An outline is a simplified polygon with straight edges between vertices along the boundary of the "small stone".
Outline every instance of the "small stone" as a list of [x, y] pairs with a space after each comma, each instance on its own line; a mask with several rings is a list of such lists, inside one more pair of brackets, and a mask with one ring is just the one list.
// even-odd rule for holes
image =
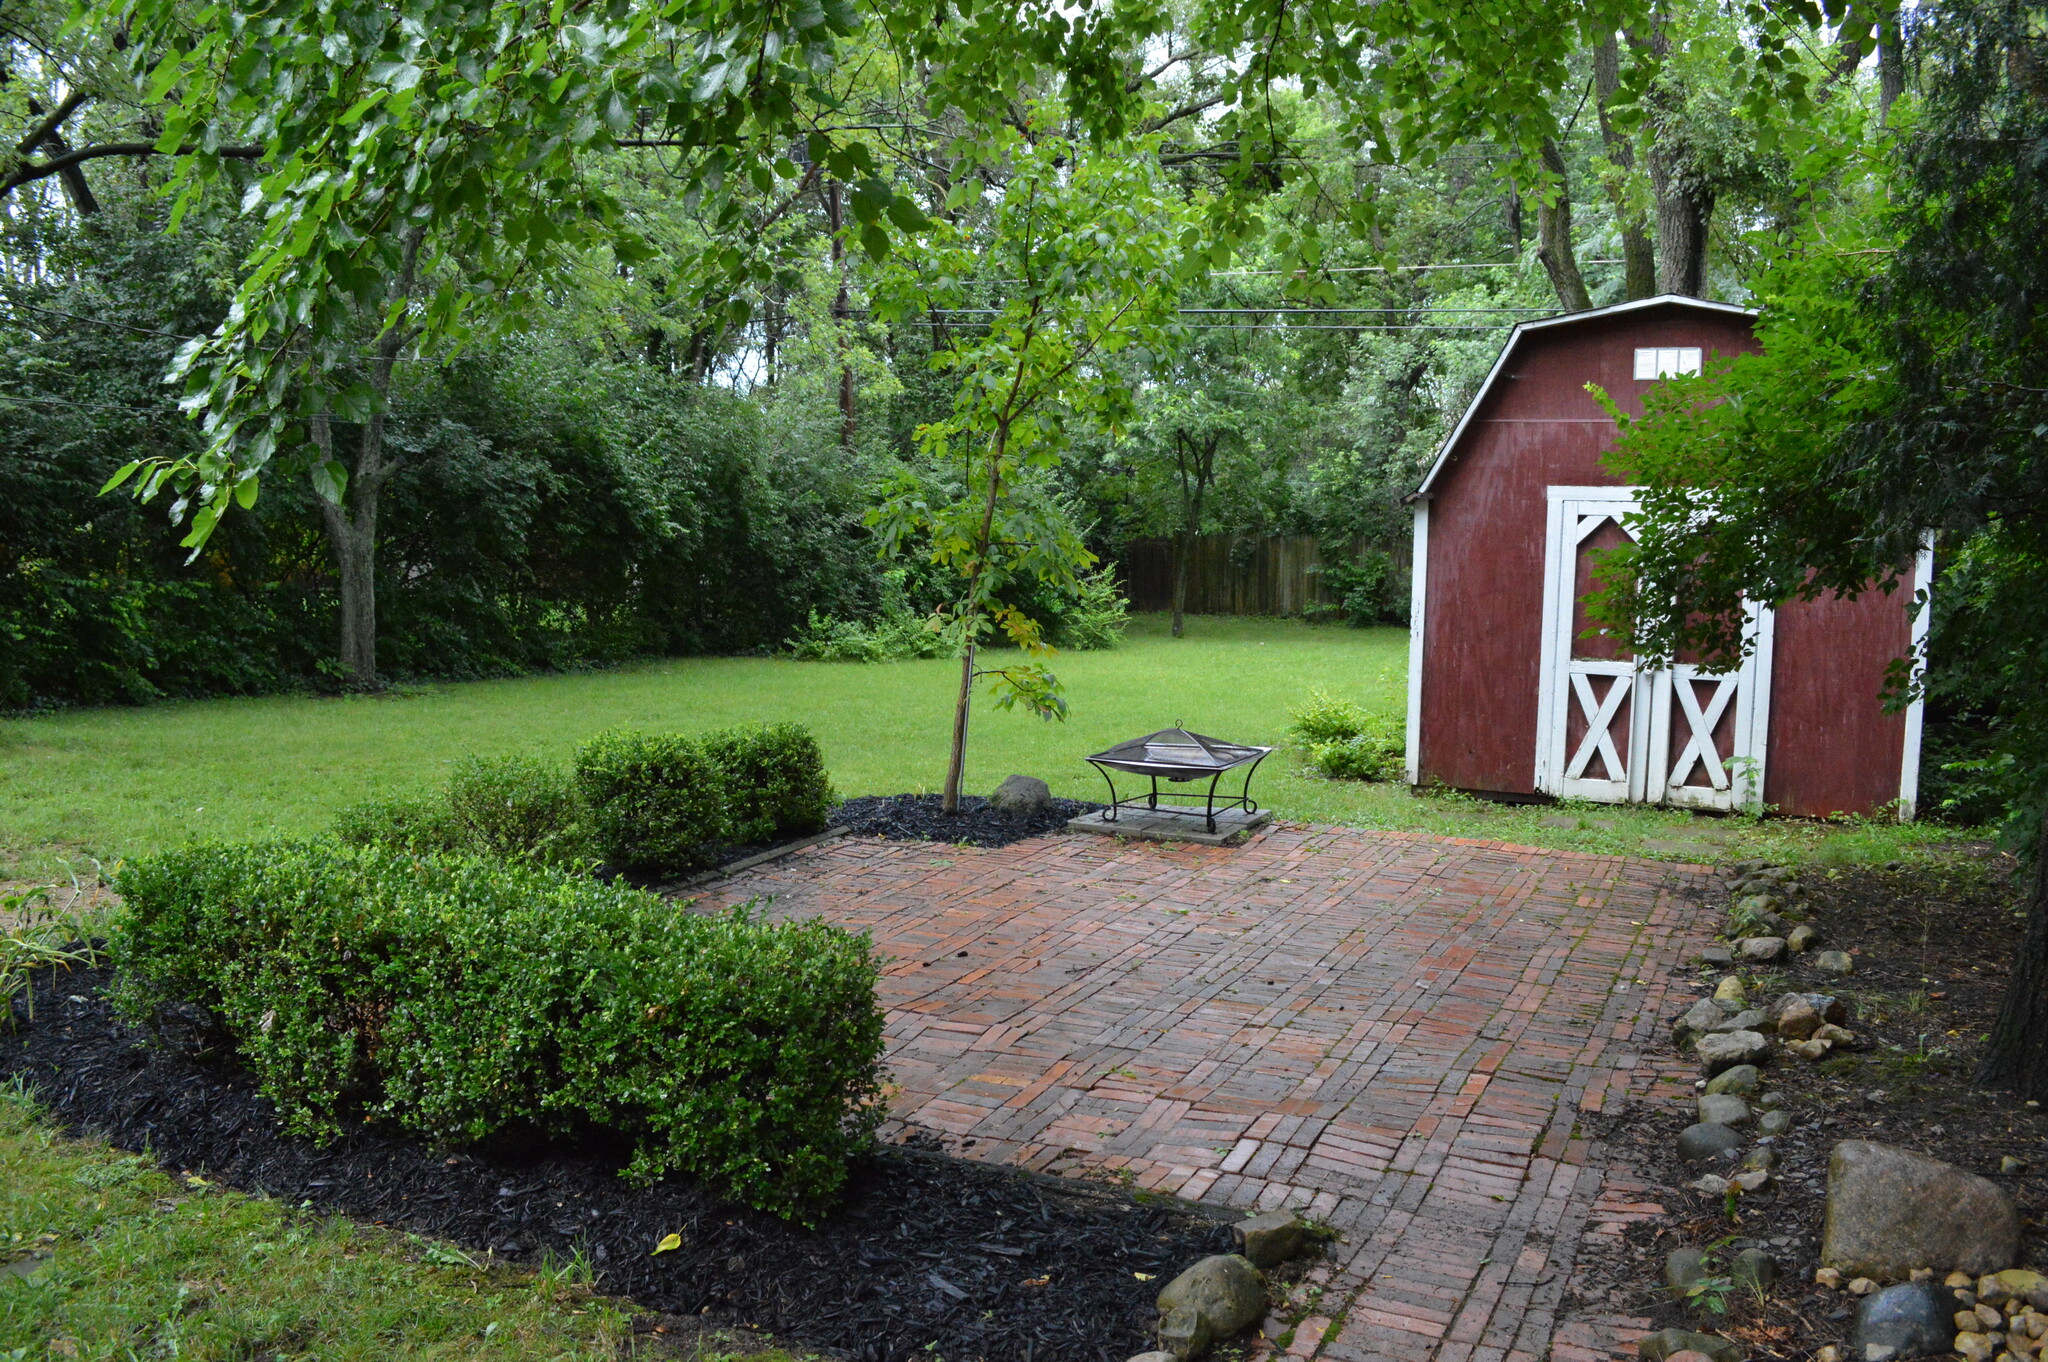
[[2028, 1166], [2025, 1161], [2009, 1155], [2001, 1158], [2000, 1173], [2009, 1176], [2023, 1175], [2027, 1170]]
[[1712, 1174], [1706, 1174], [1686, 1184], [1688, 1188], [1709, 1196], [1724, 1196], [1730, 1185], [1726, 1178]]
[[1745, 1192], [1754, 1192], [1763, 1188], [1770, 1181], [1770, 1171], [1762, 1169], [1754, 1169], [1738, 1173], [1729, 1179], [1731, 1184]]
[[1842, 1362], [1842, 1354], [1840, 1348], [1835, 1345], [1825, 1345], [1815, 1353], [1814, 1362]]
[[1959, 1310], [1953, 1316], [1954, 1327], [1958, 1332], [1977, 1331], [1982, 1326], [1975, 1307], [1967, 1309]]
[[1848, 1283], [1847, 1290], [1852, 1294], [1860, 1296], [1866, 1296], [1878, 1290], [1878, 1283], [1868, 1277], [1858, 1277], [1853, 1279]]
[[1762, 1081], [1760, 1071], [1753, 1065], [1736, 1065], [1723, 1071], [1707, 1082], [1704, 1091], [1710, 1095], [1731, 1094], [1740, 1096], [1753, 1093]]
[[1764, 1110], [1771, 1110], [1784, 1107], [1786, 1099], [1782, 1093], [1774, 1092], [1767, 1092], [1762, 1094], [1755, 1099], [1755, 1105]]
[[1812, 925], [1803, 923], [1794, 927], [1786, 938], [1787, 949], [1796, 954], [1804, 953], [1814, 948], [1820, 942], [1820, 934]]
[[1724, 969], [1732, 966], [1734, 962], [1734, 953], [1729, 947], [1717, 944], [1704, 947], [1695, 959], [1697, 964], [1706, 967]]
[[1749, 1106], [1741, 1097], [1730, 1094], [1709, 1093], [1700, 1097], [1697, 1104], [1699, 1122], [1737, 1128], [1749, 1125], [1754, 1118]]
[[1997, 1347], [1988, 1336], [1980, 1332], [1964, 1331], [1957, 1334], [1953, 1341], [1953, 1350], [1972, 1362], [1988, 1362]]
[[1933, 1270], [1929, 1268], [1915, 1268], [1909, 1275], [1909, 1281], [1914, 1282], [1928, 1281], [1932, 1279]]
[[1832, 1045], [1840, 1046], [1854, 1043], [1856, 1038], [1853, 1033], [1842, 1027], [1830, 1023], [1825, 1024], [1815, 1031], [1812, 1039], [1827, 1041]]
[[1772, 1171], [1777, 1167], [1778, 1157], [1776, 1151], [1768, 1147], [1758, 1146], [1745, 1152], [1739, 1166], [1744, 1171]]
[[[2012, 1298], [2012, 1293], [1998, 1275], [1994, 1274], [1980, 1275], [1975, 1284], [1974, 1289], [1980, 1302], [1988, 1307], [2000, 1305]], [[1995, 1328], [1997, 1324], [1995, 1320], [1987, 1323], [1987, 1328]]]
[[1809, 1061], [1817, 1061], [1826, 1057], [1832, 1048], [1832, 1043], [1826, 1040], [1811, 1039], [1794, 1043], [1786, 1047], [1794, 1054]]
[[1980, 1292], [1980, 1303], [1970, 1312], [1979, 1323], [1973, 1326], [1983, 1332], [1989, 1332], [2002, 1329], [2005, 1322], [2002, 1312], [1992, 1305], [1983, 1303]]
[[1755, 1031], [1762, 1033], [1772, 1029], [1766, 1013], [1757, 1009], [1746, 1009], [1730, 1016], [1709, 1029], [1709, 1034], [1731, 1034], [1736, 1031]]
[[1731, 975], [1722, 979], [1717, 986], [1713, 997], [1718, 1002], [1742, 1004], [1746, 1001], [1746, 991], [1739, 977]]
[[1730, 1277], [1735, 1287], [1742, 1289], [1767, 1293], [1778, 1279], [1781, 1271], [1778, 1263], [1767, 1253], [1755, 1247], [1738, 1251], [1731, 1264]]
[[1745, 963], [1768, 963], [1777, 961], [1786, 954], [1787, 938], [1776, 936], [1749, 937], [1742, 941], [1739, 948], [1739, 955]]
[[1307, 1234], [1307, 1226], [1291, 1212], [1279, 1210], [1255, 1215], [1233, 1226], [1233, 1232], [1242, 1253], [1255, 1266], [1263, 1269], [1274, 1266], [1295, 1256], [1300, 1251]]
[[1681, 1048], [1689, 1046], [1698, 1036], [1707, 1032], [1720, 1023], [1725, 1013], [1710, 1000], [1701, 999], [1697, 1001], [1683, 1014], [1673, 1022], [1673, 1042]]
[[1675, 1362], [1679, 1354], [1690, 1352], [1703, 1354], [1714, 1362], [1744, 1362], [1744, 1354], [1740, 1347], [1724, 1337], [1673, 1328], [1668, 1328], [1646, 1336], [1637, 1343], [1639, 1355], [1647, 1362]]
[[1822, 1017], [1807, 999], [1798, 994], [1788, 994], [1776, 1001], [1768, 1011], [1780, 1036], [1789, 1040], [1803, 1040], [1808, 1038], [1824, 1024]]
[[1848, 1356], [1853, 1359], [1879, 1357], [1905, 1360], [1947, 1352], [1952, 1335], [1953, 1294], [1930, 1282], [1899, 1284], [1871, 1294], [1859, 1306], [1849, 1341]]
[[1673, 1297], [1682, 1302], [1688, 1301], [1695, 1287], [1716, 1275], [1711, 1257], [1704, 1251], [1693, 1248], [1679, 1248], [1668, 1253], [1665, 1262], [1663, 1278], [1666, 1287]]
[[1039, 778], [1013, 773], [1004, 780], [990, 796], [989, 804], [1008, 818], [1019, 821], [1025, 820], [1043, 813], [1050, 807], [1052, 796], [1048, 783]]
[[1758, 1136], [1775, 1138], [1789, 1133], [1793, 1128], [1794, 1122], [1790, 1113], [1782, 1109], [1765, 1110], [1758, 1118], [1756, 1126]]
[[1846, 952], [1839, 950], [1830, 950], [1818, 953], [1813, 959], [1814, 966], [1822, 971], [1846, 977], [1854, 972], [1855, 964], [1851, 956]]
[[1844, 1283], [1843, 1276], [1839, 1270], [1828, 1267], [1822, 1267], [1815, 1270], [1814, 1279], [1815, 1283], [1827, 1289], [1834, 1290], [1840, 1290]]
[[1951, 1271], [1944, 1280], [1944, 1284], [1951, 1288], [1974, 1290], [1975, 1278], [1969, 1274], [1961, 1271]]
[[1210, 1327], [1193, 1307], [1184, 1305], [1162, 1314], [1155, 1334], [1162, 1350], [1178, 1362], [1187, 1362], [1205, 1352], [1212, 1341]]
[[1178, 1362], [1174, 1354], [1167, 1351], [1153, 1351], [1134, 1355], [1127, 1362]]
[[2012, 1298], [2023, 1299], [2033, 1308], [2039, 1310], [2048, 1310], [2048, 1277], [2040, 1273], [2023, 1269], [2007, 1269], [1994, 1274]]
[[1727, 1126], [1713, 1123], [1698, 1123], [1688, 1127], [1677, 1137], [1677, 1151], [1681, 1159], [1690, 1164], [1718, 1159], [1742, 1147], [1746, 1140], [1741, 1133]]
[[1784, 906], [1784, 900], [1776, 894], [1765, 893], [1747, 896], [1738, 901], [1735, 906], [1735, 912], [1759, 919], [1774, 914]]
[[1726, 1034], [1711, 1034], [1701, 1037], [1696, 1043], [1696, 1052], [1706, 1076], [1710, 1077], [1742, 1064], [1755, 1065], [1767, 1059], [1770, 1053], [1769, 1043], [1763, 1035], [1754, 1031], [1742, 1030]]

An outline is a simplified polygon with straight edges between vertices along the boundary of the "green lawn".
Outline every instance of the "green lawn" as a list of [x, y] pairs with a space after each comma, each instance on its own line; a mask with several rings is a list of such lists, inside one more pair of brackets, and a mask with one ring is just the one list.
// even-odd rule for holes
[[[843, 795], [936, 789], [942, 779], [955, 664], [938, 660], [877, 665], [805, 663], [763, 657], [662, 660], [599, 673], [421, 687], [382, 697], [233, 699], [78, 712], [0, 722], [0, 850], [40, 875], [60, 856], [106, 861], [194, 838], [243, 838], [314, 833], [345, 803], [434, 787], [460, 757], [525, 752], [564, 757], [593, 733], [612, 726], [699, 730], [750, 720], [797, 719], [819, 735]], [[1174, 723], [1232, 739], [1281, 743], [1290, 708], [1315, 686], [1383, 710], [1403, 706], [1406, 631], [1312, 626], [1281, 620], [1192, 618], [1185, 639], [1171, 639], [1160, 617], [1143, 617], [1121, 648], [1058, 658], [1072, 713], [1062, 725], [979, 705], [969, 748], [969, 790], [984, 793], [1013, 770], [1043, 776], [1060, 795], [1100, 797], [1101, 782], [1080, 758], [1119, 739]], [[1415, 797], [1399, 787], [1329, 782], [1305, 776], [1285, 751], [1261, 768], [1254, 793], [1286, 817], [1691, 859], [1713, 852], [1889, 858], [1952, 835], [1938, 830], [1712, 819], [1656, 810], [1510, 808], [1452, 796]], [[1549, 827], [1562, 814], [1587, 826]]]

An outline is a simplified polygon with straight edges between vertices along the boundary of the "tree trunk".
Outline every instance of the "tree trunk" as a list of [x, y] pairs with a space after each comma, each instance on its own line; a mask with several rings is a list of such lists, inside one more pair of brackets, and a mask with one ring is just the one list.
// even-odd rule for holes
[[[376, 418], [378, 428], [374, 436], [366, 425], [363, 446], [340, 502], [316, 494], [335, 559], [340, 597], [340, 628], [338, 658], [351, 686], [364, 689], [377, 688], [377, 626], [375, 580], [379, 491], [387, 471], [381, 464], [381, 418]], [[312, 419], [314, 442], [326, 457], [333, 455], [330, 418], [323, 412]]]
[[2039, 833], [2027, 902], [2025, 934], [2016, 954], [1999, 1016], [1993, 1027], [1977, 1080], [1982, 1086], [2015, 1087], [2023, 1100], [2048, 1099], [2048, 818]]
[[1620, 87], [1619, 41], [1611, 35], [1594, 53], [1594, 77], [1597, 115], [1607, 159], [1625, 175], [1609, 182], [1607, 190], [1621, 240], [1625, 274], [1624, 287], [1625, 300], [1630, 301], [1653, 296], [1657, 286], [1654, 251], [1644, 211], [1630, 203], [1625, 180], [1637, 165], [1633, 140], [1614, 126], [1609, 108]]
[[942, 801], [942, 812], [954, 816], [959, 810], [976, 654], [975, 628], [979, 607], [970, 603], [977, 598], [981, 574], [986, 571], [993, 535], [993, 524], [999, 499], [1002, 459], [1007, 447], [1008, 422], [1007, 418], [999, 423], [990, 448], [990, 480], [980, 532], [975, 572], [967, 583], [966, 599], [970, 602], [966, 639], [951, 745]]
[[826, 183], [826, 206], [828, 222], [831, 231], [830, 246], [832, 266], [837, 280], [832, 312], [835, 325], [835, 344], [841, 359], [838, 394], [838, 402], [841, 415], [840, 444], [847, 449], [853, 449], [857, 429], [854, 374], [845, 357], [845, 340], [838, 330], [850, 315], [849, 298], [844, 259], [842, 189], [838, 181], [829, 179]]
[[959, 812], [976, 656], [976, 645], [970, 640], [962, 655], [961, 672], [952, 732], [952, 740], [942, 799], [942, 811], [951, 816]]
[[1574, 312], [1591, 308], [1590, 298], [1577, 263], [1572, 238], [1572, 220], [1567, 169], [1560, 152], [1553, 139], [1545, 137], [1542, 148], [1542, 159], [1550, 179], [1538, 189], [1538, 257], [1544, 266], [1564, 310]]
[[1668, 129], [1659, 129], [1647, 160], [1657, 204], [1657, 281], [1659, 292], [1697, 297], [1703, 289], [1706, 246], [1715, 196], [1695, 172], [1680, 135]]
[[1181, 533], [1177, 536], [1171, 593], [1171, 637], [1180, 638], [1184, 636], [1184, 618], [1190, 557], [1194, 538], [1192, 531], [1184, 527]]
[[1896, 100], [1905, 92], [1905, 74], [1902, 50], [1902, 33], [1895, 17], [1881, 27], [1877, 61], [1880, 123], [1888, 123], [1891, 110]]

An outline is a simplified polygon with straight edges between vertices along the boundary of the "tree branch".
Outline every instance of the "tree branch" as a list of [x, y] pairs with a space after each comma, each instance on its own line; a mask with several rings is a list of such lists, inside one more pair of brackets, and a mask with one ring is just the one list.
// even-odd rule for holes
[[[19, 186], [62, 173], [87, 161], [115, 156], [142, 157], [161, 155], [183, 156], [197, 154], [201, 149], [195, 146], [182, 146], [169, 153], [160, 152], [152, 142], [120, 142], [80, 148], [42, 162], [22, 166], [0, 180], [0, 197], [4, 197]], [[265, 147], [257, 145], [222, 147], [212, 154], [236, 159], [255, 160], [265, 155]]]

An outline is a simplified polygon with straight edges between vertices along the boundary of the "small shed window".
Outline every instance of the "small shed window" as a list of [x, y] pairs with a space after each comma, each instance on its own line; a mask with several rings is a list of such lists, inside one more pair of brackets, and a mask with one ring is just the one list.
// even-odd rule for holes
[[1648, 380], [1677, 375], [1696, 375], [1701, 372], [1702, 350], [1697, 347], [1665, 347], [1661, 348], [1639, 348], [1635, 350], [1634, 377], [1639, 380]]

